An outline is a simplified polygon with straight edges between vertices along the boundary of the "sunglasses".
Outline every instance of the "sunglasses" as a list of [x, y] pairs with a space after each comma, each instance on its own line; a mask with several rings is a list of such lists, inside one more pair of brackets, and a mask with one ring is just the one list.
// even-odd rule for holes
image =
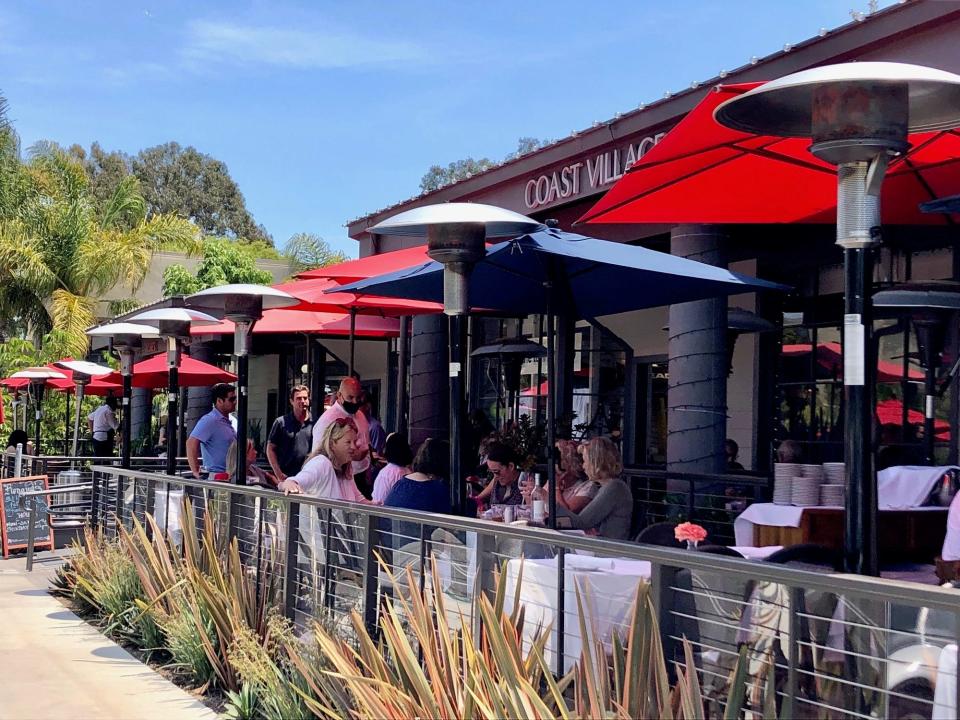
[[341, 427], [348, 427], [356, 431], [357, 430], [357, 426], [354, 420], [350, 418], [342, 417], [334, 420], [332, 424]]
[[227, 396], [226, 399], [227, 401], [232, 402], [236, 402], [237, 400], [237, 396], [235, 395], [231, 396]]

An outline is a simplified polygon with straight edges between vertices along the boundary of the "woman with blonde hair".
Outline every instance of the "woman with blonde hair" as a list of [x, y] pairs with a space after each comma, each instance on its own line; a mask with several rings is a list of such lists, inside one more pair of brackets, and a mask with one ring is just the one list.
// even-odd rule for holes
[[[246, 461], [247, 485], [259, 485], [273, 489], [277, 487], [277, 481], [274, 475], [263, 470], [255, 465], [257, 454], [253, 439], [247, 439], [247, 456]], [[226, 472], [231, 482], [235, 482], [237, 460], [236, 455], [237, 445], [234, 439], [229, 448], [226, 463]]]
[[619, 452], [611, 440], [605, 437], [595, 437], [586, 442], [583, 448], [583, 460], [584, 470], [589, 480], [598, 484], [599, 489], [595, 497], [579, 512], [570, 511], [560, 503], [561, 492], [558, 488], [557, 495], [558, 504], [557, 511], [558, 527], [569, 527], [595, 532], [602, 537], [623, 540], [628, 539], [633, 509], [633, 500], [631, 491], [621, 477], [623, 467]]
[[583, 467], [583, 461], [578, 451], [578, 443], [573, 440], [562, 439], [557, 441], [555, 445], [558, 451], [559, 462], [556, 469], [557, 484], [560, 490], [557, 499], [558, 504], [570, 511], [577, 513], [587, 506], [596, 495], [600, 488], [598, 484], [587, 477]]
[[358, 432], [356, 423], [350, 417], [342, 417], [334, 420], [324, 431], [299, 473], [286, 479], [279, 484], [278, 489], [287, 494], [304, 494], [312, 497], [355, 502], [367, 502], [358, 489], [353, 479], [351, 461], [357, 440]]

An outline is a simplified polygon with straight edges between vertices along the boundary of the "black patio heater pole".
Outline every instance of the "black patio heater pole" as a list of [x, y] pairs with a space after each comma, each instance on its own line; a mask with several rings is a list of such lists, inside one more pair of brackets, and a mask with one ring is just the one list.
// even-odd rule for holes
[[349, 313], [350, 322], [349, 329], [349, 361], [348, 376], [353, 377], [355, 366], [355, 351], [356, 339], [355, 335], [356, 331], [356, 317], [357, 311], [355, 307], [351, 307]]
[[166, 339], [167, 343], [167, 364], [168, 368], [166, 446], [166, 475], [176, 475], [176, 470], [178, 440], [177, 436], [178, 428], [179, 378], [180, 344], [175, 337], [168, 336]]
[[44, 394], [45, 380], [32, 381], [34, 390], [35, 404], [35, 452], [37, 456], [42, 455], [41, 444], [42, 403]]
[[121, 467], [129, 470], [131, 454], [131, 420], [130, 413], [132, 392], [133, 348], [119, 348], [122, 380], [123, 386], [122, 397], [121, 434]]
[[464, 407], [464, 358], [462, 345], [463, 329], [463, 316], [469, 312], [469, 276], [473, 266], [485, 253], [486, 229], [484, 223], [459, 223], [454, 222], [434, 225], [429, 228], [427, 234], [429, 256], [444, 265], [444, 311], [449, 318], [450, 465], [450, 488], [452, 509], [456, 513], [463, 513], [465, 506], [465, 491], [462, 469], [462, 438]]
[[246, 455], [247, 433], [248, 396], [249, 350], [249, 335], [253, 320], [249, 318], [231, 318], [235, 324], [234, 345], [234, 353], [237, 359], [237, 403], [236, 407], [237, 421], [236, 473], [234, 482], [239, 485], [246, 485]]
[[555, 434], [556, 430], [557, 374], [557, 367], [555, 347], [555, 319], [553, 297], [553, 284], [550, 280], [545, 285], [547, 320], [546, 332], [547, 338], [547, 415], [546, 450], [548, 498], [549, 528], [555, 529], [557, 525], [556, 475], [554, 457]]
[[407, 433], [407, 399], [408, 387], [407, 380], [409, 364], [409, 353], [410, 343], [409, 338], [410, 316], [400, 316], [400, 323], [398, 343], [397, 384], [396, 407], [396, 431], [405, 437]]

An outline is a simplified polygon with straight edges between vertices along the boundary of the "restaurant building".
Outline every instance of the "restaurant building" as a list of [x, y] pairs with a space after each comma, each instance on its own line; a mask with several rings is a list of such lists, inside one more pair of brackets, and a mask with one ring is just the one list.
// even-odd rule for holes
[[[791, 286], [795, 291], [778, 297], [729, 297], [728, 307], [749, 311], [772, 322], [775, 330], [763, 333], [724, 332], [722, 340], [702, 349], [724, 370], [712, 379], [689, 367], [669, 336], [698, 329], [669, 327], [669, 307], [577, 321], [560, 340], [573, 390], [563, 408], [582, 431], [620, 436], [626, 461], [637, 464], [670, 464], [673, 468], [706, 471], [723, 469], [722, 439], [729, 436], [740, 445], [740, 462], [749, 470], [768, 471], [778, 442], [789, 438], [800, 442], [811, 462], [842, 458], [842, 381], [839, 358], [843, 301], [843, 261], [832, 224], [698, 226], [574, 224], [595, 202], [717, 84], [765, 81], [814, 66], [861, 60], [898, 61], [960, 72], [960, 3], [921, 0], [894, 5], [742, 66], [640, 106], [481, 173], [349, 222], [349, 235], [358, 242], [361, 257], [423, 243], [419, 238], [376, 237], [367, 229], [393, 215], [421, 205], [454, 201], [489, 203], [542, 220], [555, 219], [562, 229], [688, 256]], [[916, 340], [908, 325], [879, 339], [877, 396], [883, 410], [879, 440], [909, 450], [917, 441], [917, 411], [921, 411], [922, 372], [916, 360]], [[949, 223], [937, 226], [885, 228], [884, 244], [876, 261], [875, 287], [913, 280], [960, 278], [959, 231]], [[446, 430], [446, 410], [437, 387], [445, 387], [446, 338], [443, 318], [426, 317], [413, 319], [409, 422], [413, 440]], [[474, 360], [470, 370], [470, 405], [494, 415], [509, 414], [498, 379], [487, 361]], [[956, 463], [957, 383], [937, 401], [937, 459]], [[475, 347], [500, 335], [524, 334], [536, 340], [542, 321], [535, 317], [524, 320], [472, 321], [471, 344]], [[532, 385], [536, 362], [526, 363], [519, 405], [530, 410], [543, 406], [538, 397], [548, 389]], [[704, 423], [712, 426], [713, 447], [697, 448], [682, 439], [685, 432], [702, 432]], [[944, 353], [945, 366], [957, 357], [957, 339], [951, 331]]]

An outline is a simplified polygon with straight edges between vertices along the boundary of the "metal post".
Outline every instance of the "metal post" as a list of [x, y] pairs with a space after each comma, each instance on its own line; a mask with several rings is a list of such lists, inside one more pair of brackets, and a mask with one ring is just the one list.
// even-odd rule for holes
[[314, 341], [310, 346], [309, 368], [311, 407], [311, 417], [316, 421], [324, 411], [323, 407], [325, 392], [326, 349], [321, 343]]
[[874, 360], [867, 358], [872, 320], [869, 296], [869, 284], [872, 277], [872, 250], [868, 248], [845, 249], [845, 266], [846, 284], [843, 347], [844, 353], [844, 398], [845, 418], [844, 439], [847, 487], [844, 544], [845, 567], [848, 571], [866, 575], [878, 575], [877, 534], [877, 501], [871, 442], [873, 422], [871, 385], [868, 370]]
[[237, 356], [237, 403], [236, 407], [237, 421], [236, 444], [236, 474], [233, 482], [238, 485], [246, 485], [246, 456], [247, 434], [248, 396], [248, 379], [249, 357], [245, 352]]
[[555, 335], [556, 325], [552, 299], [552, 282], [545, 283], [547, 300], [547, 324], [546, 328], [547, 342], [547, 416], [546, 449], [548, 500], [548, 523], [550, 528], [556, 529], [557, 525], [556, 475], [555, 471], [554, 452], [556, 424], [557, 390], [556, 382], [557, 378], [557, 365], [555, 347]]
[[121, 467], [129, 470], [131, 454], [131, 423], [132, 419], [130, 414], [132, 390], [132, 377], [133, 355], [132, 350], [121, 349], [121, 368], [123, 384], [121, 428]]
[[410, 316], [401, 316], [398, 343], [397, 385], [396, 406], [396, 431], [402, 435], [406, 435], [407, 431], [408, 376], [409, 368], [410, 341], [409, 337], [410, 329]]
[[287, 502], [287, 526], [285, 552], [285, 562], [283, 586], [283, 610], [286, 617], [291, 621], [295, 620], [296, 608], [296, 593], [298, 573], [299, 512], [300, 504], [295, 502]]
[[168, 374], [167, 403], [166, 446], [166, 475], [176, 475], [177, 448], [179, 444], [178, 437], [178, 425], [177, 427], [179, 400], [179, 373], [177, 361], [168, 360]]
[[[71, 415], [70, 408], [70, 401], [71, 395], [68, 390], [65, 394], [65, 400], [66, 406], [64, 420], [64, 455], [68, 454], [68, 448], [70, 441], [70, 419]], [[77, 406], [79, 407], [80, 403], [78, 398]]]
[[33, 382], [35, 393], [35, 453], [37, 456], [42, 455], [41, 442], [42, 401], [43, 400], [44, 380], [37, 382]]
[[462, 363], [463, 315], [449, 315], [449, 383], [450, 405], [450, 482], [451, 506], [454, 513], [461, 514], [464, 510], [465, 496], [462, 469], [462, 445], [464, 393]]
[[[800, 639], [800, 609], [803, 597], [803, 591], [798, 588], [790, 587], [788, 591], [789, 595], [788, 621], [789, 645], [787, 652], [787, 684], [781, 714], [785, 718], [794, 718], [797, 714], [796, 702], [798, 695], [798, 676]], [[769, 672], [774, 672], [773, 667]]]
[[348, 376], [352, 377], [354, 375], [355, 365], [355, 343], [356, 339], [355, 335], [356, 329], [356, 317], [357, 311], [355, 307], [351, 307], [349, 314], [350, 319], [349, 336], [349, 361]]
[[72, 448], [72, 458], [78, 457], [79, 429], [82, 414], [81, 410], [85, 392], [85, 382], [78, 382], [76, 385], [76, 404], [75, 412], [76, 414], [74, 426]]
[[100, 496], [100, 472], [94, 471], [92, 475], [91, 494], [91, 528], [96, 531], [99, 526], [100, 522], [99, 514]]
[[364, 622], [372, 636], [376, 633], [377, 626], [378, 606], [377, 602], [379, 571], [376, 549], [379, 541], [378, 518], [367, 512], [364, 516], [365, 523], [364, 544], [364, 571], [363, 580], [364, 608]]
[[[556, 654], [556, 671], [557, 677], [564, 677], [565, 625], [565, 616], [566, 612], [565, 603], [565, 550], [561, 545], [558, 549], [557, 562], [557, 618], [556, 629], [557, 633]], [[586, 652], [594, 652], [593, 648], [587, 648]]]
[[31, 497], [30, 499], [28, 532], [27, 543], [26, 571], [32, 572], [35, 540], [35, 525], [37, 506], [37, 497]]

